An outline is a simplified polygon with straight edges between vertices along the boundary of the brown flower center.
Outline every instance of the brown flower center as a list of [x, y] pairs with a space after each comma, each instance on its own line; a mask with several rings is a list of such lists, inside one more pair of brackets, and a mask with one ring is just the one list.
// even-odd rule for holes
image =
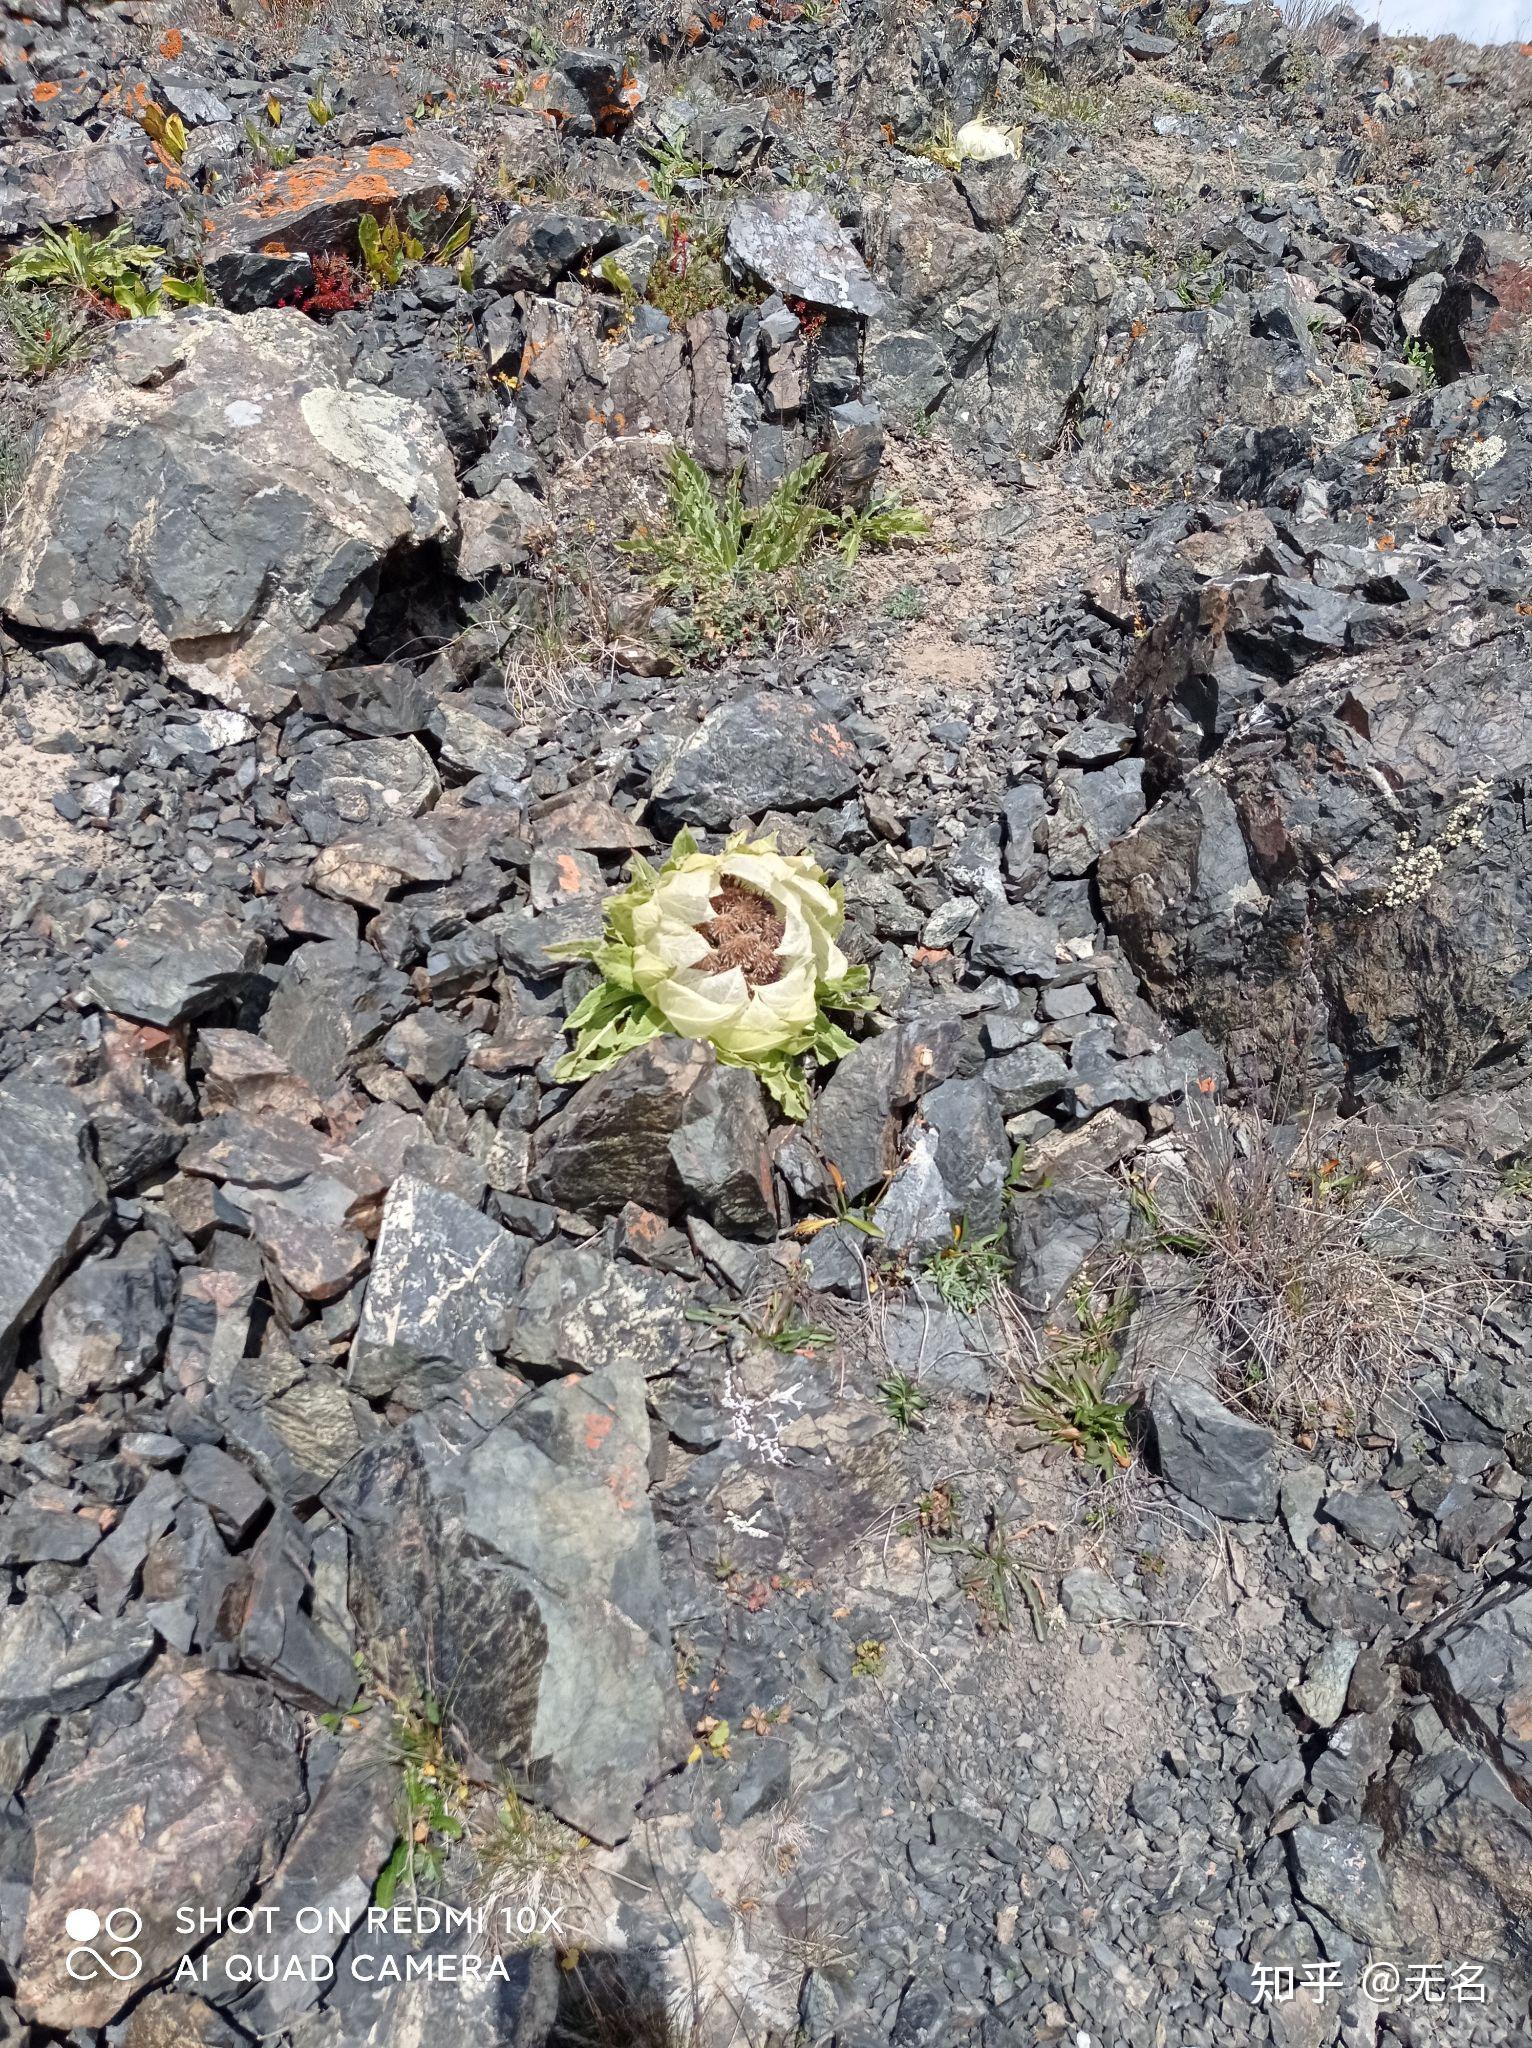
[[785, 922], [769, 899], [731, 877], [724, 877], [712, 901], [715, 915], [697, 928], [713, 949], [711, 956], [700, 964], [705, 973], [720, 973], [738, 967], [750, 987], [770, 983], [779, 978], [783, 964], [776, 951], [785, 930]]

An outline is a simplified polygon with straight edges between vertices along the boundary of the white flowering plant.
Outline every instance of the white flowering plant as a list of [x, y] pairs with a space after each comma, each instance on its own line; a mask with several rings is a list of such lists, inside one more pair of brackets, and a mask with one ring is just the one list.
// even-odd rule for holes
[[809, 1111], [806, 1058], [830, 1065], [852, 1049], [854, 1042], [829, 1012], [864, 1013], [875, 1007], [866, 967], [850, 965], [837, 943], [845, 918], [843, 891], [807, 855], [783, 856], [772, 839], [735, 835], [718, 855], [703, 853], [689, 830], [682, 830], [660, 868], [634, 855], [631, 885], [606, 904], [601, 938], [569, 942], [548, 950], [559, 957], [588, 959], [602, 978], [565, 1021], [577, 1044], [556, 1067], [557, 1079], [571, 1083], [607, 1070], [634, 1048], [663, 1033], [707, 1041], [723, 1063], [750, 1068], [788, 1115], [799, 1120]]

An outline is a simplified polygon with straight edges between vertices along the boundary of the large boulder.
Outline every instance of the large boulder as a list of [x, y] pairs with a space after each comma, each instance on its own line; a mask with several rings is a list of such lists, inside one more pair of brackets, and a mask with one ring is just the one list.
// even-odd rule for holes
[[647, 1495], [649, 1432], [641, 1371], [630, 1361], [525, 1396], [487, 1430], [449, 1403], [427, 1412], [359, 1455], [326, 1496], [352, 1537], [352, 1607], [372, 1658], [398, 1685], [426, 1685], [449, 1704], [455, 1730], [485, 1767], [516, 1772], [561, 1818], [606, 1843], [625, 1838], [645, 1787], [685, 1755], [655, 1530]]
[[162, 653], [173, 673], [221, 703], [270, 716], [288, 707], [300, 679], [348, 648], [365, 620], [381, 563], [406, 549], [453, 535], [458, 503], [452, 460], [437, 425], [421, 408], [352, 379], [343, 342], [294, 311], [264, 311], [243, 319], [210, 310], [123, 324], [91, 375], [70, 387], [43, 428], [0, 569], [0, 610], [34, 630]]

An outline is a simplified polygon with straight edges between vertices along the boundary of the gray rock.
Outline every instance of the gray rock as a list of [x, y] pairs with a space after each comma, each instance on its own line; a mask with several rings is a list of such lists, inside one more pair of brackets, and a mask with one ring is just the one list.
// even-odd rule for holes
[[838, 1063], [812, 1109], [804, 1131], [821, 1160], [835, 1165], [847, 1198], [853, 1200], [889, 1176], [899, 1161], [899, 1114], [952, 1073], [960, 1047], [960, 1028], [950, 1020], [910, 1021], [864, 1043]]
[[505, 1342], [513, 1302], [527, 1255], [527, 1245], [456, 1196], [411, 1176], [402, 1176], [390, 1189], [350, 1357], [349, 1381], [355, 1391], [370, 1399], [406, 1391], [413, 1403], [490, 1360]]
[[[101, 2027], [205, 1938], [178, 1925], [180, 1915], [195, 1929], [198, 1913], [242, 1904], [272, 1869], [305, 1803], [297, 1723], [260, 1683], [203, 1669], [161, 1669], [141, 1684], [141, 1718], [109, 1733], [48, 1779], [27, 1802], [36, 1848], [35, 1875], [16, 1983], [16, 2002], [39, 2026]], [[67, 1957], [76, 1944], [65, 1919], [77, 1907], [100, 1913], [108, 1906], [137, 1912], [141, 1925], [132, 1942], [143, 1968], [125, 1982], [103, 1973], [82, 1984], [67, 1972]]]
[[365, 1643], [397, 1681], [428, 1672], [439, 1695], [452, 1701], [454, 1725], [487, 1768], [517, 1770], [556, 1814], [602, 1841], [626, 1836], [643, 1789], [685, 1754], [655, 1534], [646, 1493], [649, 1433], [640, 1374], [620, 1365], [525, 1396], [503, 1420], [484, 1432], [446, 1408], [420, 1416], [358, 1458], [328, 1497], [353, 1541], [352, 1603]]
[[158, 1641], [151, 1625], [140, 1615], [104, 1620], [75, 1598], [53, 1599], [39, 1592], [18, 1605], [0, 1611], [0, 1735], [18, 1726], [35, 1714], [64, 1715], [91, 1705], [148, 1664]]
[[430, 756], [415, 737], [359, 739], [316, 748], [295, 762], [288, 783], [288, 805], [308, 837], [318, 845], [329, 846], [351, 832], [416, 818], [429, 809], [440, 794], [440, 781]]
[[12, 1359], [18, 1336], [72, 1257], [99, 1237], [107, 1216], [106, 1190], [92, 1155], [85, 1115], [65, 1089], [12, 1083], [0, 1090], [0, 1367]]
[[48, 1301], [41, 1320], [40, 1355], [46, 1373], [66, 1398], [73, 1399], [134, 1384], [157, 1362], [171, 1319], [176, 1290], [175, 1267], [162, 1242], [150, 1231], [132, 1234], [114, 1253], [87, 1260], [65, 1279]]
[[1320, 1511], [1324, 1518], [1341, 1528], [1357, 1542], [1374, 1551], [1387, 1551], [1396, 1547], [1408, 1533], [1408, 1522], [1401, 1507], [1381, 1488], [1371, 1487], [1357, 1490], [1332, 1492], [1325, 1497]]
[[1279, 1476], [1273, 1432], [1231, 1411], [1214, 1393], [1190, 1380], [1163, 1377], [1157, 1378], [1149, 1394], [1148, 1415], [1153, 1428], [1160, 1470], [1168, 1485], [1209, 1512], [1234, 1520], [1271, 1521], [1277, 1513]]
[[[345, 1929], [363, 1920], [375, 1880], [392, 1849], [398, 1832], [396, 1766], [390, 1754], [389, 1723], [375, 1711], [343, 1743], [337, 1760], [261, 1897], [262, 1917], [254, 1933], [226, 1935], [207, 1952], [204, 1982], [219, 2004], [229, 2004], [245, 2028], [258, 2035], [275, 2034], [318, 2003], [327, 1990], [326, 1980], [308, 1959], [334, 1956], [345, 1940]], [[244, 1958], [259, 1957], [254, 1985]], [[242, 1959], [232, 1973], [229, 1962]]]
[[1143, 1594], [1118, 1584], [1104, 1573], [1083, 1565], [1066, 1574], [1060, 1583], [1060, 1600], [1066, 1616], [1071, 1620], [1088, 1626], [1141, 1619], [1146, 1612], [1148, 1604]]
[[685, 1186], [671, 1146], [716, 1065], [711, 1048], [702, 1042], [660, 1037], [640, 1047], [606, 1073], [592, 1078], [538, 1133], [538, 1158], [532, 1177], [533, 1195], [578, 1213], [596, 1216], [618, 1212], [630, 1199], [665, 1217], [676, 1213], [685, 1198]]
[[1301, 1823], [1286, 1836], [1295, 1884], [1301, 1897], [1353, 1940], [1387, 1946], [1397, 1941], [1397, 1930], [1380, 1860], [1383, 1837], [1380, 1829], [1359, 1823], [1341, 1822], [1326, 1826]]
[[991, 968], [1018, 981], [1051, 982], [1058, 970], [1058, 926], [1054, 920], [1042, 917], [1022, 906], [998, 901], [986, 908], [972, 930], [969, 956], [976, 966]]
[[1069, 1083], [1070, 1071], [1062, 1057], [1051, 1047], [1035, 1044], [1022, 1046], [989, 1061], [985, 1068], [985, 1079], [995, 1096], [1003, 1116], [1009, 1117], [1036, 1106], [1061, 1093]]
[[203, 901], [162, 896], [93, 964], [88, 987], [93, 1000], [118, 1015], [165, 1027], [185, 1022], [242, 993], [267, 956], [265, 942], [254, 929]]
[[270, 247], [316, 253], [357, 247], [356, 229], [364, 214], [379, 220], [425, 218], [455, 209], [466, 198], [474, 176], [474, 151], [446, 135], [417, 127], [407, 140], [376, 142], [330, 154], [307, 155], [289, 168], [267, 172], [249, 194], [237, 192], [215, 215], [204, 259], [210, 282], [227, 303], [236, 303], [227, 289], [245, 275], [247, 260]]
[[727, 234], [727, 254], [736, 267], [754, 274], [785, 297], [801, 298], [812, 304], [870, 317], [880, 311], [884, 298], [850, 236], [833, 221], [816, 194], [792, 189], [749, 197], [736, 203], [730, 217]]
[[541, 205], [534, 207], [513, 206], [506, 210], [505, 222], [484, 243], [478, 257], [477, 274], [490, 289], [501, 292], [533, 291], [543, 292], [618, 241], [618, 232], [610, 220], [578, 214], [556, 207]]
[[293, 701], [298, 676], [348, 647], [366, 615], [369, 571], [398, 551], [452, 534], [458, 501], [451, 458], [438, 426], [419, 407], [352, 380], [341, 339], [295, 312], [267, 310], [243, 319], [203, 309], [172, 320], [122, 323], [92, 371], [44, 425], [0, 575], [0, 609], [27, 627], [161, 653], [177, 676], [232, 708], [270, 715]]
[[1359, 1652], [1359, 1645], [1347, 1636], [1337, 1636], [1311, 1661], [1302, 1682], [1292, 1687], [1292, 1697], [1303, 1713], [1321, 1729], [1333, 1728], [1344, 1710], [1349, 1683]]
[[683, 1121], [668, 1142], [687, 1205], [698, 1204], [718, 1229], [761, 1237], [774, 1234], [777, 1220], [765, 1103], [760, 1081], [746, 1069], [716, 1064], [689, 1096]]
[[357, 1054], [374, 1043], [412, 1005], [413, 993], [408, 977], [385, 964], [371, 947], [339, 939], [303, 946], [285, 966], [262, 1023], [262, 1036], [291, 1069], [323, 1094], [331, 1089]]
[[1014, 1285], [1024, 1301], [1036, 1309], [1050, 1308], [1063, 1299], [1088, 1258], [1128, 1235], [1132, 1209], [1122, 1180], [1104, 1173], [1077, 1170], [1047, 1181], [1042, 1187], [1022, 1194], [1011, 1207], [1008, 1244], [1014, 1263]]
[[673, 1372], [687, 1355], [695, 1336], [685, 1317], [687, 1297], [671, 1277], [607, 1255], [596, 1247], [553, 1243], [530, 1251], [505, 1351], [513, 1361], [545, 1370], [589, 1372], [614, 1361], [633, 1365], [647, 1377]]
[[921, 1120], [936, 1138], [936, 1169], [970, 1235], [986, 1235], [1001, 1226], [1005, 1217], [1004, 1193], [1013, 1152], [998, 1101], [984, 1075], [969, 1079], [947, 1079], [924, 1096], [920, 1106]]
[[670, 830], [688, 825], [723, 829], [739, 818], [753, 818], [769, 810], [789, 811], [835, 803], [857, 787], [861, 763], [859, 747], [831, 719], [803, 699], [759, 691], [738, 698], [711, 712], [652, 785], [655, 801]]

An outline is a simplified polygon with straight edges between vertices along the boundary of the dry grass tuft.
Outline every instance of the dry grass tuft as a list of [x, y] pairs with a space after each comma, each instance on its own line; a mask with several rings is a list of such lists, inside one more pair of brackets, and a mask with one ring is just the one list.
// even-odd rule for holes
[[1413, 1214], [1407, 1170], [1365, 1127], [1321, 1135], [1312, 1122], [1294, 1136], [1251, 1116], [1219, 1110], [1195, 1125], [1178, 1155], [1138, 1192], [1141, 1207], [1160, 1245], [1190, 1256], [1198, 1270], [1201, 1307], [1227, 1361], [1228, 1392], [1267, 1420], [1291, 1427], [1354, 1430], [1389, 1396], [1405, 1398], [1435, 1336], [1486, 1300], [1483, 1282], [1472, 1273], [1461, 1245], [1430, 1234]]

